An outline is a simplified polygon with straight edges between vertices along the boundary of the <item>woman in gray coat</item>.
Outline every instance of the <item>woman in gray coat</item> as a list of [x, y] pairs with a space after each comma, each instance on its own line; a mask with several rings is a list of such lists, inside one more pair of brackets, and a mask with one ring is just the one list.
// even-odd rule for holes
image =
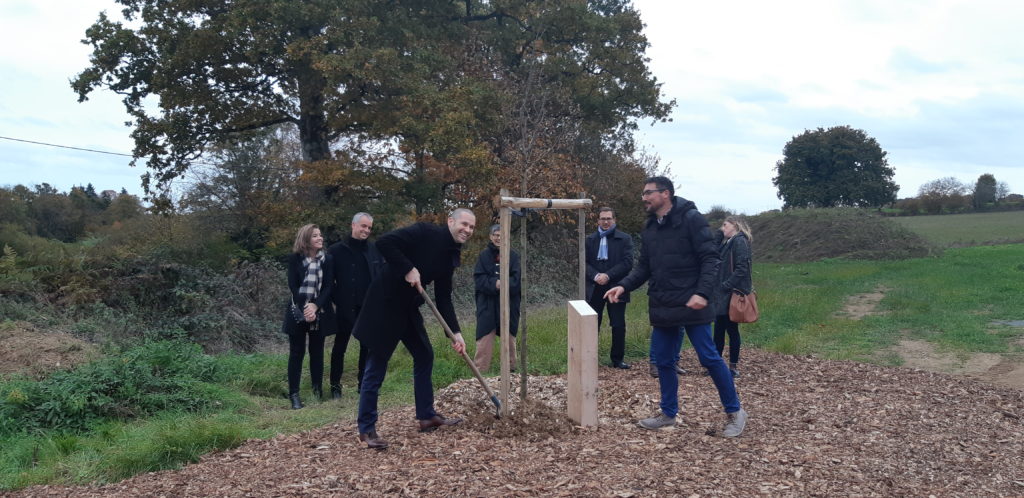
[[716, 316], [714, 326], [714, 343], [720, 355], [724, 352], [725, 334], [729, 336], [729, 368], [735, 378], [738, 374], [738, 366], [741, 341], [738, 324], [729, 319], [729, 303], [734, 289], [746, 294], [752, 292], [751, 270], [752, 266], [751, 247], [752, 235], [749, 227], [743, 219], [730, 215], [721, 225], [721, 230], [724, 236], [720, 248], [719, 285], [716, 295], [715, 306]]

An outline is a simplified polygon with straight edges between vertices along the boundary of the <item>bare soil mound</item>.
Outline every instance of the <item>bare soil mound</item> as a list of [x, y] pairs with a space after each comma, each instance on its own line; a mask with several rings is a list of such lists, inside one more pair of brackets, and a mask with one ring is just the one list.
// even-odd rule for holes
[[0, 322], [0, 375], [22, 374], [39, 380], [57, 369], [68, 369], [93, 359], [99, 353], [94, 345], [63, 332], [46, 331], [26, 322]]
[[181, 470], [145, 474], [119, 483], [94, 487], [39, 486], [15, 494], [19, 496], [268, 496], [297, 495], [350, 496], [648, 496], [729, 495], [1002, 496], [1024, 494], [1024, 422], [1024, 392], [952, 376], [916, 370], [779, 355], [751, 350], [745, 357], [737, 388], [751, 417], [744, 435], [734, 440], [715, 437], [724, 419], [714, 388], [707, 377], [695, 374], [681, 376], [682, 411], [678, 428], [652, 432], [636, 427], [635, 420], [657, 412], [657, 383], [641, 368], [624, 371], [601, 368], [599, 390], [600, 427], [592, 429], [576, 428], [563, 417], [565, 377], [531, 378], [531, 404], [513, 407], [515, 417], [495, 421], [492, 406], [474, 380], [463, 380], [437, 393], [439, 412], [468, 418], [463, 424], [424, 435], [415, 430], [412, 407], [384, 411], [377, 429], [392, 445], [385, 451], [366, 450], [358, 443], [355, 422], [347, 421], [300, 434], [251, 441], [236, 449], [209, 455]]
[[767, 262], [803, 262], [831, 258], [879, 260], [900, 259], [922, 257], [937, 253], [939, 249], [920, 236], [892, 219], [880, 216], [865, 210], [850, 208], [828, 209], [797, 209], [762, 214], [748, 218], [754, 237], [753, 254], [756, 261]]

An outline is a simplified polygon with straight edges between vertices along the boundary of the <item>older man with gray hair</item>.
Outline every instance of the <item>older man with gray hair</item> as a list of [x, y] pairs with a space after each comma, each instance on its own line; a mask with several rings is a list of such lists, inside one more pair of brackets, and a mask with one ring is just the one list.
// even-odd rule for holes
[[[362, 309], [366, 293], [373, 279], [377, 277], [385, 261], [373, 243], [368, 240], [372, 230], [373, 218], [369, 213], [359, 212], [352, 217], [350, 237], [329, 246], [328, 253], [333, 256], [335, 283], [332, 296], [335, 306], [338, 331], [331, 354], [330, 385], [332, 399], [342, 398], [341, 381], [344, 364], [344, 358], [354, 325]], [[365, 369], [367, 349], [361, 342], [359, 348], [357, 384], [361, 387], [362, 379]]]

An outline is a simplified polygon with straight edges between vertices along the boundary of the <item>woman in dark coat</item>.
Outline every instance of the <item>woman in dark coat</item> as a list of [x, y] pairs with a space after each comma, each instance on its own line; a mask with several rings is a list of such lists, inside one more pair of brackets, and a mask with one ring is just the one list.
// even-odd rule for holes
[[[322, 381], [325, 337], [336, 333], [336, 322], [331, 302], [333, 275], [333, 260], [323, 251], [323, 238], [318, 227], [312, 224], [308, 224], [299, 229], [293, 247], [293, 253], [289, 256], [287, 274], [290, 293], [290, 300], [286, 308], [283, 330], [289, 337], [289, 356], [287, 369], [290, 401], [292, 409], [299, 409], [303, 407], [299, 394], [302, 364], [308, 336], [312, 390], [315, 397], [322, 398]], [[294, 304], [297, 311], [291, 309]]]
[[[500, 308], [499, 304], [500, 274], [500, 256], [499, 247], [501, 243], [500, 225], [493, 225], [490, 230], [488, 246], [479, 254], [474, 270], [476, 313], [476, 348], [474, 363], [481, 372], [487, 371], [491, 363], [495, 340], [500, 330]], [[519, 255], [513, 250], [510, 254], [509, 279], [510, 328], [511, 335], [515, 338], [518, 327], [520, 311], [521, 292], [520, 288], [521, 274]], [[512, 369], [515, 370], [515, 341], [512, 339]]]
[[729, 302], [734, 289], [746, 294], [752, 291], [751, 270], [752, 266], [751, 247], [752, 236], [749, 226], [741, 218], [730, 216], [721, 224], [721, 231], [724, 236], [720, 248], [719, 285], [716, 292], [715, 307], [716, 315], [714, 327], [714, 342], [720, 355], [724, 352], [726, 332], [729, 338], [729, 368], [735, 378], [738, 374], [738, 363], [741, 342], [738, 325], [729, 319]]

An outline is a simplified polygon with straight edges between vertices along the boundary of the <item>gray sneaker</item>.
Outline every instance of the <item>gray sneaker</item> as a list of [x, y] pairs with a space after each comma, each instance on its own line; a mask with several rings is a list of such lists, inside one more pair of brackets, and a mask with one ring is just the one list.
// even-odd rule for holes
[[727, 421], [722, 434], [723, 437], [737, 437], [741, 435], [745, 427], [748, 416], [747, 412], [742, 407], [739, 411], [731, 413], [726, 413]]
[[669, 417], [660, 412], [658, 415], [648, 418], [640, 420], [638, 424], [641, 427], [650, 430], [656, 430], [677, 425], [675, 417]]

